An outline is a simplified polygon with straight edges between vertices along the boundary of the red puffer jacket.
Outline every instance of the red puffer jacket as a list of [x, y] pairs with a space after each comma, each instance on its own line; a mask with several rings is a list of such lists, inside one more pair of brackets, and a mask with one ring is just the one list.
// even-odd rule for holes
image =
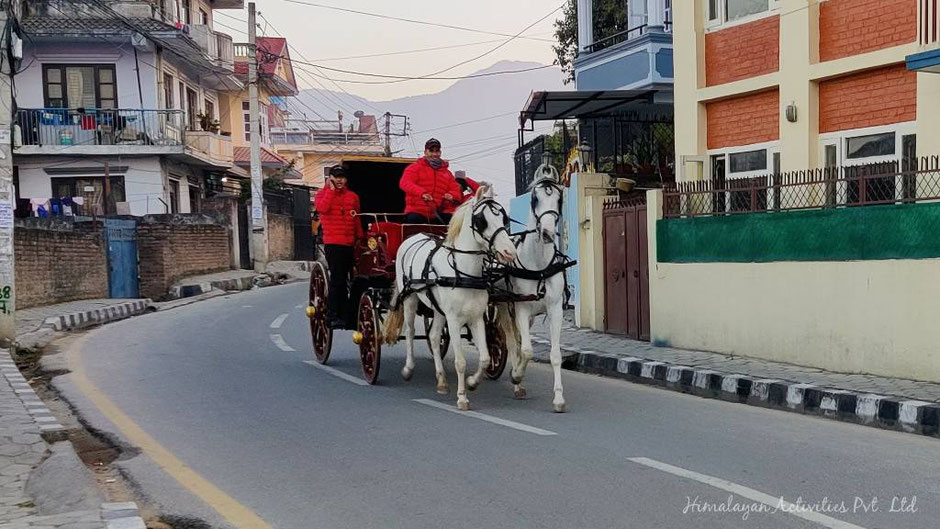
[[480, 185], [479, 183], [467, 177], [463, 177], [469, 189], [465, 191], [459, 203], [452, 203], [446, 202], [442, 209], [444, 213], [453, 214], [459, 205], [466, 202], [472, 198], [475, 194]]
[[[431, 219], [435, 217], [437, 211], [448, 205], [444, 200], [444, 195], [450, 193], [459, 204], [462, 196], [461, 189], [448, 167], [448, 162], [444, 161], [439, 169], [434, 169], [423, 156], [417, 161], [407, 167], [400, 181], [400, 187], [406, 194], [406, 201], [405, 214], [416, 213]], [[421, 198], [424, 193], [430, 194], [433, 198], [432, 202], [427, 203]]]
[[320, 216], [323, 233], [324, 244], [330, 244], [348, 246], [353, 246], [362, 233], [361, 223], [357, 215], [360, 210], [360, 204], [359, 197], [353, 192], [345, 188], [339, 190], [324, 188], [315, 195], [315, 203], [316, 209]]

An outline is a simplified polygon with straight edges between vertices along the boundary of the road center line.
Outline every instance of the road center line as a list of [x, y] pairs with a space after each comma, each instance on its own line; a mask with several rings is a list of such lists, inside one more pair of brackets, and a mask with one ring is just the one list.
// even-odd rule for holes
[[472, 411], [461, 411], [452, 406], [428, 399], [413, 399], [414, 402], [454, 413], [463, 416], [477, 419], [525, 432], [543, 436], [551, 436], [558, 435], [554, 432], [512, 421]]
[[777, 497], [719, 478], [714, 477], [677, 467], [651, 459], [642, 457], [634, 457], [627, 460], [639, 464], [681, 477], [697, 481], [773, 508], [778, 508], [782, 514], [789, 514], [831, 529], [865, 529], [860, 526], [839, 520], [814, 511], [805, 509]]
[[271, 341], [281, 350], [287, 352], [293, 352], [296, 350], [288, 345], [280, 334], [271, 334], [270, 337]]
[[279, 329], [283, 323], [289, 315], [288, 312], [280, 315], [270, 324], [270, 328], [275, 329]]
[[367, 386], [370, 384], [363, 379], [353, 376], [331, 367], [312, 361], [305, 361], [303, 362], [317, 368], [327, 373], [349, 382], [362, 386]]

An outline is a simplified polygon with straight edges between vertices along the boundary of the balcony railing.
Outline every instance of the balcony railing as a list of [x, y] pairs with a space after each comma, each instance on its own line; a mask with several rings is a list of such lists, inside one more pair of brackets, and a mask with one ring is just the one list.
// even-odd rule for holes
[[207, 55], [218, 65], [229, 69], [233, 68], [235, 55], [233, 41], [229, 35], [211, 30], [210, 26], [204, 25], [192, 25], [190, 34], [193, 39]]
[[17, 111], [16, 123], [20, 130], [20, 143], [25, 146], [96, 146], [109, 145], [179, 146], [183, 144], [184, 126], [183, 114], [181, 110], [102, 109], [83, 109], [48, 108], [44, 109], [21, 109]]
[[936, 45], [940, 39], [940, 25], [938, 22], [938, 0], [918, 0], [918, 4], [919, 8], [918, 17], [919, 24], [918, 29], [919, 43], [921, 47]]
[[193, 131], [191, 130], [186, 132], [185, 141], [187, 149], [191, 151], [198, 156], [219, 165], [231, 165], [233, 162], [233, 148], [230, 136], [223, 136], [217, 133], [205, 131]]
[[609, 36], [599, 40], [585, 47], [585, 53], [593, 53], [620, 43], [637, 38], [645, 34], [648, 26], [644, 24]]
[[240, 58], [248, 58], [252, 56], [251, 51], [251, 45], [246, 43], [235, 43], [234, 46], [234, 56]]
[[279, 145], [300, 145], [323, 144], [352, 145], [381, 145], [381, 139], [377, 133], [355, 133], [332, 131], [312, 131], [280, 130], [272, 127], [271, 134], [272, 143]]

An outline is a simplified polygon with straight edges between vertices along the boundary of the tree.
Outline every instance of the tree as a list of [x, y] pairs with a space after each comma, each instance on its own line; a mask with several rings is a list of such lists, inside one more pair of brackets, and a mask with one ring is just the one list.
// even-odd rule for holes
[[[567, 84], [574, 80], [574, 61], [577, 57], [579, 48], [578, 37], [577, 0], [569, 0], [563, 11], [563, 18], [555, 21], [555, 37], [558, 44], [552, 47], [556, 55], [555, 63], [559, 65], [566, 75], [565, 82]], [[595, 43], [628, 29], [628, 23], [627, 0], [593, 0], [592, 9], [593, 13], [592, 20], [593, 37]]]

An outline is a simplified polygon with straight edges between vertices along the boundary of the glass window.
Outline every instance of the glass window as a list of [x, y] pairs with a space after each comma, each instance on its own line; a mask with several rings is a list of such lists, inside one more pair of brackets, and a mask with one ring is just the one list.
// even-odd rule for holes
[[896, 150], [895, 132], [890, 133], [869, 135], [855, 137], [846, 139], [846, 158], [851, 159], [856, 159], [880, 156], [891, 156], [895, 154]]
[[180, 185], [179, 180], [175, 180], [171, 179], [169, 182], [169, 199], [170, 213], [174, 214], [179, 213], [179, 199]]
[[719, 16], [718, 9], [719, 4], [718, 3], [719, 0], [708, 0], [708, 20], [712, 21], [717, 20]]
[[767, 169], [767, 151], [764, 149], [758, 150], [731, 154], [729, 155], [730, 169], [729, 173], [737, 173], [753, 171], [762, 171]]
[[57, 108], [103, 108], [108, 109], [117, 107], [117, 102], [114, 65], [71, 66], [45, 65], [44, 73], [45, 106]]
[[729, 21], [764, 12], [769, 10], [769, 0], [725, 0], [726, 19]]
[[164, 73], [163, 80], [164, 102], [164, 109], [173, 109], [175, 108], [173, 84], [174, 79], [173, 76], [168, 73]]

